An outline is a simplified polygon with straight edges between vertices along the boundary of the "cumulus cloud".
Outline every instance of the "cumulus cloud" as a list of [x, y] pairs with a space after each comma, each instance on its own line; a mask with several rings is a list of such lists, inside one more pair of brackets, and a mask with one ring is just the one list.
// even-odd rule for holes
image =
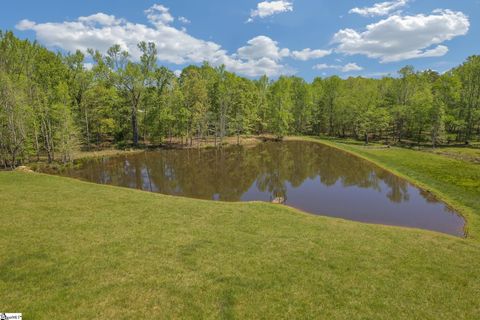
[[265, 18], [276, 14], [293, 11], [293, 2], [286, 0], [280, 0], [276, 1], [265, 1], [258, 3], [257, 8], [251, 11], [251, 15], [247, 22], [252, 22], [256, 18]]
[[318, 70], [322, 70], [331, 69], [338, 70], [344, 73], [345, 73], [364, 70], [362, 69], [364, 68], [360, 66], [355, 63], [348, 63], [345, 65], [334, 65], [322, 64], [318, 64], [313, 67], [313, 69]]
[[368, 17], [380, 16], [384, 16], [389, 14], [394, 11], [406, 6], [409, 0], [397, 0], [393, 1], [389, 1], [375, 4], [371, 7], [367, 7], [361, 8], [357, 7], [350, 10], [349, 13], [353, 14], [357, 14]]
[[342, 72], [346, 72], [359, 71], [363, 70], [363, 67], [360, 66], [355, 63], [349, 63], [347, 64], [341, 68]]
[[270, 38], [266, 36], [258, 36], [246, 42], [248, 45], [238, 49], [236, 56], [242, 59], [253, 60], [264, 58], [270, 59], [274, 61], [278, 61], [285, 57], [288, 57], [290, 54], [290, 50], [286, 48], [282, 49], [278, 47], [278, 43]]
[[256, 70], [257, 75], [265, 74], [265, 71], [270, 70], [274, 74], [290, 74], [294, 72], [292, 69], [279, 63], [282, 59], [290, 56], [290, 50], [286, 48], [280, 48], [277, 42], [266, 36], [257, 36], [247, 42], [247, 45], [238, 49], [237, 52], [227, 59], [225, 64], [226, 66], [230, 65], [238, 72], [244, 74], [249, 74], [252, 70]]
[[79, 19], [78, 20], [84, 23], [93, 25], [97, 24], [102, 25], [114, 25], [118, 24], [123, 21], [115, 19], [115, 16], [109, 15], [102, 13], [98, 13], [93, 15], [85, 17], [79, 17]]
[[167, 25], [173, 22], [174, 20], [173, 16], [170, 14], [169, 9], [162, 5], [158, 4], [154, 4], [153, 6], [146, 10], [145, 11], [150, 22], [154, 24], [155, 25]]
[[371, 58], [379, 58], [381, 63], [400, 61], [408, 59], [427, 57], [436, 57], [445, 55], [448, 51], [448, 47], [440, 44], [456, 37], [467, 34], [470, 24], [468, 17], [464, 13], [448, 10], [435, 10], [429, 15], [421, 14], [410, 16], [393, 15], [376, 23], [368, 25], [365, 31], [361, 32], [351, 29], [342, 29], [334, 35], [333, 42], [339, 45], [335, 51], [351, 55], [358, 54], [365, 55]]
[[113, 45], [118, 44], [124, 50], [128, 51], [134, 60], [139, 58], [141, 54], [136, 45], [141, 41], [152, 42], [158, 46], [158, 60], [175, 64], [198, 63], [207, 61], [216, 66], [224, 64], [228, 70], [248, 76], [254, 77], [263, 75], [274, 76], [293, 73], [292, 69], [281, 63], [281, 59], [290, 54], [288, 49], [280, 49], [275, 41], [263, 35], [252, 39], [234, 54], [230, 54], [217, 43], [196, 38], [188, 34], [185, 29], [177, 29], [171, 25], [175, 19], [167, 8], [159, 4], [155, 4], [145, 12], [150, 25], [130, 22], [111, 15], [100, 13], [84, 17], [80, 17], [74, 21], [38, 23], [28, 20], [21, 20], [16, 27], [20, 30], [31, 30], [35, 32], [38, 40], [46, 46], [71, 51], [80, 50], [85, 51], [90, 48], [105, 52]]
[[307, 48], [300, 51], [293, 51], [291, 55], [294, 59], [304, 61], [312, 60], [313, 59], [318, 59], [329, 55], [333, 52], [330, 50], [324, 50], [316, 49], [318, 50], [313, 50], [309, 48]]

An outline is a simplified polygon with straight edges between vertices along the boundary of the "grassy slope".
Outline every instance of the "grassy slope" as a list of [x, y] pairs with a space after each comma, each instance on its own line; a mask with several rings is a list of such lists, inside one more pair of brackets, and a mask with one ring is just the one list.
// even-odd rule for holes
[[453, 158], [478, 164], [480, 164], [480, 149], [478, 148], [472, 149], [474, 148], [465, 148], [446, 147], [444, 148], [438, 148], [434, 150], [431, 149], [427, 151], [442, 155]]
[[[288, 208], [260, 203], [236, 204], [211, 202], [171, 197], [125, 189], [91, 184], [59, 177], [20, 173], [0, 173], [0, 223], [3, 232], [0, 242], [0, 310], [23, 312], [26, 318], [45, 319], [108, 318], [235, 318], [414, 319], [477, 319], [480, 315], [480, 243], [474, 239], [465, 240], [425, 231], [370, 225], [303, 214]], [[440, 158], [435, 158], [432, 174], [415, 172], [412, 163], [423, 169], [423, 157], [438, 157], [427, 153], [411, 154], [403, 150], [368, 150], [354, 146], [342, 146], [389, 166], [403, 174], [409, 174], [422, 183], [429, 183], [465, 207], [478, 200], [465, 197], [454, 198], [459, 186], [443, 189], [443, 178], [436, 182], [434, 178], [442, 167], [454, 177], [457, 171], [439, 164]], [[476, 216], [472, 205], [470, 212], [472, 235], [476, 238]]]

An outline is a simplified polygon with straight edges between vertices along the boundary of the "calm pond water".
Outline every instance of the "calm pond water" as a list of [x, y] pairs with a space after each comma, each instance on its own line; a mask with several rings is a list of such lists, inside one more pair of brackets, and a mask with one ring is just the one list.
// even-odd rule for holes
[[185, 196], [195, 198], [228, 201], [271, 201], [280, 197], [285, 199], [285, 204], [314, 214], [343, 218], [363, 222], [412, 227], [433, 230], [463, 237], [464, 220], [444, 204], [436, 200], [433, 196], [398, 177], [364, 160], [338, 150], [317, 143], [299, 142], [269, 142], [247, 147], [235, 146], [219, 150], [214, 149], [165, 150], [131, 155], [88, 160], [82, 163], [80, 168], [70, 169], [62, 174], [97, 183], [121, 186], [172, 195]]

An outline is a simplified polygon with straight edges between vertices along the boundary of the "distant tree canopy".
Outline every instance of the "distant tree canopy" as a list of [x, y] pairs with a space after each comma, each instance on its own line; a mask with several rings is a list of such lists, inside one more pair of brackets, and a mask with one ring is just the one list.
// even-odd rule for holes
[[[401, 69], [397, 77], [385, 77], [381, 79], [354, 78], [342, 79], [338, 77], [316, 78], [311, 84], [298, 77], [283, 76], [273, 81], [264, 76], [257, 80], [246, 79], [229, 72], [222, 66], [215, 68], [206, 63], [201, 66], [189, 66], [178, 75], [157, 63], [157, 47], [152, 43], [139, 43], [138, 48], [142, 54], [139, 61], [135, 61], [117, 45], [109, 49], [105, 55], [93, 50], [64, 55], [52, 52], [36, 43], [16, 38], [12, 32], [0, 32], [0, 166], [9, 167], [44, 156], [50, 161], [69, 161], [73, 150], [83, 147], [89, 149], [111, 144], [134, 145], [161, 142], [166, 139], [179, 138], [190, 143], [194, 138], [215, 137], [222, 141], [225, 136], [270, 133], [280, 138], [287, 135], [325, 135], [361, 139], [367, 143], [371, 139], [385, 139], [393, 143], [402, 141], [429, 142], [434, 146], [447, 140], [467, 142], [480, 137], [480, 56], [469, 57], [462, 65], [442, 74], [430, 70], [417, 72], [410, 66]], [[86, 53], [94, 65], [86, 69]]]

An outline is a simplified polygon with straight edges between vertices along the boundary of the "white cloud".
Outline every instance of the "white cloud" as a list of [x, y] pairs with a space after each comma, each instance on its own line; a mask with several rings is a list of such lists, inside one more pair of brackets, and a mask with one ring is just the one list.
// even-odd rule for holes
[[158, 60], [175, 64], [199, 63], [207, 61], [216, 67], [224, 63], [228, 70], [248, 76], [254, 77], [263, 75], [274, 76], [293, 73], [292, 69], [280, 62], [282, 58], [287, 57], [290, 53], [288, 49], [280, 49], [275, 41], [265, 36], [260, 36], [248, 41], [248, 45], [239, 49], [236, 54], [231, 55], [217, 43], [196, 38], [188, 34], [185, 29], [177, 29], [170, 24], [175, 20], [166, 7], [157, 4], [145, 11], [151, 26], [127, 21], [113, 16], [100, 13], [85, 17], [81, 17], [74, 21], [38, 23], [27, 20], [20, 21], [16, 27], [20, 30], [33, 30], [36, 34], [36, 38], [43, 44], [49, 47], [58, 48], [72, 52], [78, 49], [85, 52], [88, 48], [93, 48], [105, 53], [113, 45], [117, 44], [130, 53], [133, 59], [139, 59], [140, 55], [137, 45], [140, 41], [153, 42], [158, 46]]
[[417, 50], [405, 53], [401, 53], [396, 55], [393, 55], [389, 56], [387, 60], [381, 61], [384, 62], [393, 62], [411, 59], [421, 58], [434, 57], [439, 57], [443, 56], [448, 53], [449, 49], [449, 48], [443, 45], [439, 45], [431, 49], [423, 50]]
[[316, 49], [318, 50], [313, 50], [309, 48], [299, 51], [293, 51], [291, 55], [294, 59], [303, 61], [307, 61], [313, 59], [318, 59], [326, 56], [331, 54], [333, 52], [330, 50], [324, 50]]
[[145, 11], [150, 22], [154, 24], [155, 25], [167, 25], [173, 22], [174, 20], [173, 16], [170, 14], [169, 9], [162, 5], [158, 4], [154, 4], [153, 6], [146, 10]]
[[350, 55], [358, 54], [365, 55], [371, 58], [378, 58], [383, 63], [416, 58], [444, 56], [448, 51], [448, 47], [441, 44], [458, 36], [464, 35], [468, 32], [470, 25], [468, 17], [461, 12], [456, 12], [449, 10], [435, 10], [429, 15], [420, 14], [412, 16], [406, 16], [394, 15], [378, 22], [367, 26], [365, 31], [361, 32], [351, 29], [342, 29], [334, 35], [333, 42], [338, 44], [336, 51]]
[[355, 63], [349, 63], [342, 67], [341, 71], [344, 72], [360, 71], [363, 70], [363, 67], [359, 66]]
[[289, 49], [280, 49], [277, 42], [266, 36], [258, 36], [246, 42], [248, 45], [238, 49], [236, 56], [242, 59], [253, 60], [264, 58], [270, 59], [274, 61], [278, 61], [285, 57], [289, 57], [290, 53]]
[[253, 77], [264, 75], [264, 74], [269, 76], [284, 75], [294, 74], [295, 70], [285, 65], [280, 64], [277, 62], [269, 58], [261, 58], [257, 60], [244, 60], [234, 59], [226, 55], [222, 63], [226, 65], [229, 70], [248, 76]]
[[18, 23], [15, 25], [16, 29], [23, 31], [32, 29], [35, 27], [36, 23], [27, 19], [23, 19], [25, 20], [22, 20]]
[[247, 22], [252, 22], [254, 18], [258, 17], [259, 18], [266, 18], [266, 17], [281, 13], [293, 11], [293, 2], [286, 0], [279, 0], [277, 1], [264, 1], [257, 4], [257, 9], [251, 11], [251, 15]]
[[318, 64], [316, 65], [312, 68], [316, 70], [320, 70], [331, 69], [333, 67], [333, 69], [337, 69], [335, 68], [339, 66], [332, 66], [327, 64]]
[[190, 20], [185, 17], [181, 16], [177, 19], [182, 23], [185, 24], [190, 24], [191, 22]]
[[360, 66], [355, 63], [348, 63], [348, 64], [341, 66], [343, 65], [334, 65], [322, 64], [318, 64], [313, 67], [313, 69], [318, 70], [322, 70], [331, 69], [338, 70], [344, 73], [359, 71], [363, 70], [364, 68]]
[[115, 25], [121, 22], [121, 20], [116, 20], [115, 16], [109, 15], [102, 13], [98, 13], [93, 15], [85, 17], [80, 17], [77, 19], [81, 22], [92, 25], [98, 24], [101, 25]]
[[394, 1], [389, 1], [375, 4], [371, 7], [358, 8], [358, 7], [351, 9], [348, 13], [353, 13], [368, 17], [368, 16], [372, 17], [377, 16], [384, 16], [389, 14], [394, 11], [403, 7], [407, 4], [409, 0], [396, 0]]
[[222, 62], [227, 66], [231, 66], [237, 72], [251, 76], [255, 76], [270, 73], [275, 75], [282, 74], [291, 74], [295, 72], [292, 69], [279, 63], [282, 59], [290, 56], [290, 50], [286, 48], [280, 48], [277, 42], [266, 36], [257, 36], [247, 42], [247, 45], [238, 49], [234, 55], [225, 57], [226, 61]]

